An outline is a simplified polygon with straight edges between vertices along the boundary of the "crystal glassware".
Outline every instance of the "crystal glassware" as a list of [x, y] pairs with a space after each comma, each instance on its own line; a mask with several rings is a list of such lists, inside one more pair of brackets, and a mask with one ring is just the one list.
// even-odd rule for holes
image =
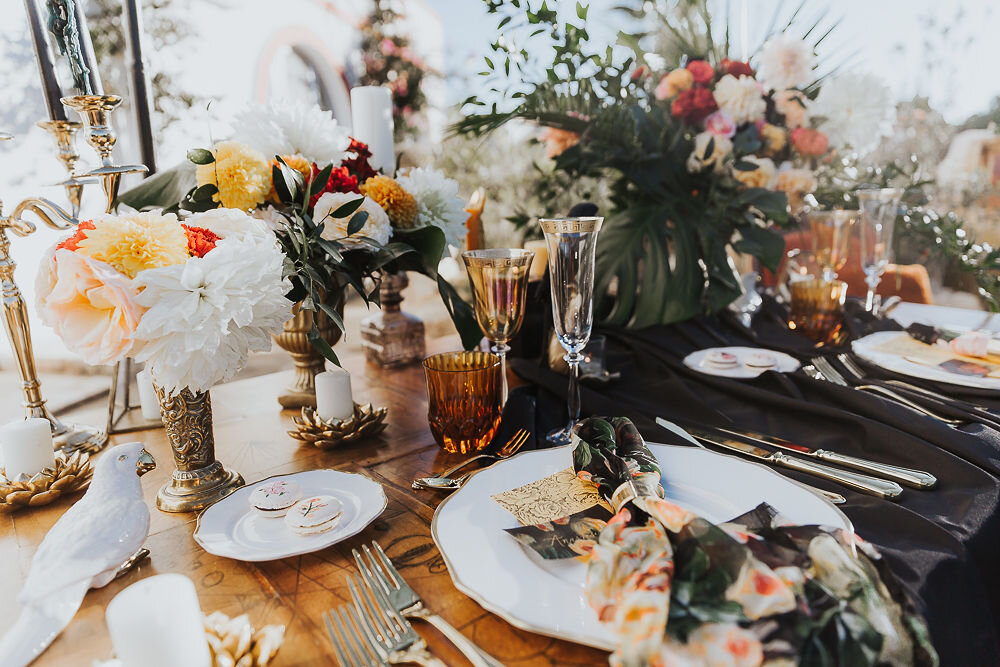
[[589, 341], [593, 319], [593, 294], [595, 261], [597, 238], [603, 222], [602, 217], [581, 217], [573, 218], [539, 219], [547, 243], [554, 326], [557, 338], [566, 352], [565, 359], [569, 367], [569, 385], [567, 402], [569, 421], [564, 428], [554, 430], [547, 435], [548, 442], [559, 445], [571, 443], [572, 430], [580, 415], [579, 366], [583, 358], [582, 351]]
[[789, 328], [799, 332], [817, 342], [829, 342], [835, 338], [843, 324], [843, 307], [847, 293], [847, 284], [842, 281], [830, 281], [814, 278], [809, 278], [790, 282], [791, 302]]
[[520, 249], [487, 249], [462, 252], [474, 297], [476, 317], [480, 328], [491, 344], [490, 351], [500, 357], [502, 378], [502, 404], [507, 402], [506, 354], [510, 348], [508, 343], [520, 330], [524, 317], [530, 268], [534, 255], [532, 251]]
[[428, 394], [428, 418], [431, 431], [437, 443], [448, 452], [465, 454], [483, 449], [492, 439], [500, 422], [501, 412], [501, 363], [497, 355], [479, 351], [461, 351], [432, 355], [423, 361]]
[[858, 210], [833, 210], [831, 211], [810, 211], [806, 215], [808, 221], [811, 239], [816, 259], [822, 268], [822, 279], [828, 282], [836, 279], [837, 273], [847, 262], [850, 231], [858, 217]]
[[860, 239], [861, 262], [868, 288], [866, 300], [866, 310], [877, 315], [879, 306], [876, 289], [891, 258], [893, 232], [902, 190], [895, 188], [872, 188], [857, 190], [856, 195], [859, 203], [860, 215], [859, 233]]

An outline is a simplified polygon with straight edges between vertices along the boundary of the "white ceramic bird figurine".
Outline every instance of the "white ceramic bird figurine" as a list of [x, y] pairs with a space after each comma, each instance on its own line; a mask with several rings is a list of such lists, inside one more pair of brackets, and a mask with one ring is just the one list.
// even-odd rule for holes
[[139, 477], [155, 467], [155, 462], [140, 442], [119, 445], [109, 449], [98, 460], [89, 490], [56, 523], [45, 536], [35, 554], [18, 600], [24, 607], [17, 621], [0, 640], [0, 664], [9, 667], [24, 667], [40, 655], [73, 618], [89, 589], [103, 587], [113, 579], [120, 565], [139, 549], [148, 535], [150, 515], [143, 498]]

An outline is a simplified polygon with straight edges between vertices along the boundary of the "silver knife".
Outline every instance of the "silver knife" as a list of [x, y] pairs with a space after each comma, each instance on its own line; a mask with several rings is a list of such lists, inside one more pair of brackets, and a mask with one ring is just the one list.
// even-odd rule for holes
[[699, 429], [687, 429], [700, 440], [774, 464], [827, 479], [868, 494], [887, 499], [894, 499], [901, 495], [903, 489], [898, 483], [838, 469], [833, 467], [794, 457], [723, 436]]
[[[698, 447], [710, 451], [707, 447], [687, 433], [682, 427], [661, 417], [656, 417], [655, 420], [658, 425], [686, 440]], [[835, 504], [842, 504], [846, 503], [846, 498], [839, 494], [831, 492], [799, 482], [795, 482]]]
[[[814, 449], [774, 436], [747, 431], [737, 431], [715, 426], [715, 430], [771, 447], [776, 447], [814, 458], [882, 476], [918, 489], [931, 489], [937, 484], [937, 477], [927, 472], [873, 461], [821, 449]], [[707, 430], [702, 432], [711, 435]], [[693, 431], [699, 429], [688, 429]]]

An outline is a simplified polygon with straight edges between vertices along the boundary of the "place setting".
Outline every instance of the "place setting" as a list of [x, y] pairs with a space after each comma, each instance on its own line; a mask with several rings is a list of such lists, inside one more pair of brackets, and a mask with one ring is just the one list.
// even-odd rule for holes
[[703, 2], [547, 3], [536, 0], [318, 3], [230, 6], [125, 1], [109, 9], [75, 0], [29, 1], [0, 11], [11, 37], [0, 50], [11, 71], [9, 113], [1, 113], [0, 279], [8, 350], [0, 363], [0, 550], [9, 566], [0, 570], [0, 665], [139, 667], [646, 665], [698, 667], [1000, 665], [1000, 580], [994, 563], [1000, 531], [1000, 240], [995, 231], [1000, 175], [997, 92], [988, 77], [959, 78], [970, 62], [988, 62], [997, 17], [970, 0], [953, 16], [895, 20], [913, 8], [896, 0], [834, 18], [824, 0], [799, 5]]

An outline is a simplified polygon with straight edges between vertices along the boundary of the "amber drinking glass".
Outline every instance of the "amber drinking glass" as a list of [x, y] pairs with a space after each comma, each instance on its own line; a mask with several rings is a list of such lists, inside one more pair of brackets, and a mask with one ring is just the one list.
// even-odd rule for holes
[[483, 449], [491, 440], [500, 422], [502, 404], [501, 359], [496, 355], [479, 351], [437, 353], [424, 360], [424, 366], [428, 395], [428, 417], [431, 431], [437, 443], [448, 452], [465, 454]]
[[827, 281], [833, 281], [847, 262], [850, 233], [858, 218], [858, 210], [833, 210], [831, 211], [812, 211], [807, 214], [810, 235], [816, 260], [822, 268], [822, 278]]
[[462, 252], [462, 256], [468, 271], [470, 283], [474, 296], [476, 317], [481, 330], [491, 343], [491, 351], [500, 357], [502, 379], [501, 402], [506, 403], [507, 389], [505, 358], [509, 347], [508, 343], [519, 331], [524, 320], [529, 271], [535, 253], [521, 249], [487, 249]]
[[835, 338], [843, 325], [843, 307], [847, 293], [847, 284], [842, 281], [825, 281], [814, 277], [789, 283], [791, 295], [791, 308], [789, 328], [798, 331], [816, 342], [830, 342]]

